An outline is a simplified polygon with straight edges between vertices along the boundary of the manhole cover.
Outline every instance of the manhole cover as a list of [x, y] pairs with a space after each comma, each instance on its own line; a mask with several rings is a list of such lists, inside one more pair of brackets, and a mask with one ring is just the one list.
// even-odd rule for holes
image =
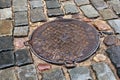
[[38, 57], [48, 62], [54, 63], [57, 64], [66, 64], [64, 65], [74, 64], [75, 62], [79, 62], [84, 60], [91, 56], [96, 50], [98, 48], [99, 44], [99, 38], [98, 33], [94, 27], [92, 27], [84, 22], [78, 21], [79, 20], [67, 19], [62, 19], [60, 20], [56, 20], [43, 25], [37, 28], [33, 33], [30, 40], [27, 42], [29, 43], [31, 48]]

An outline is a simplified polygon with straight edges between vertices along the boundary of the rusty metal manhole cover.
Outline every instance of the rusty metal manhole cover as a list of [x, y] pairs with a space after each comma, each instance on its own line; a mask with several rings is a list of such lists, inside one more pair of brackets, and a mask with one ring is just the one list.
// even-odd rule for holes
[[30, 40], [27, 42], [29, 43], [31, 48], [38, 57], [48, 62], [54, 63], [57, 64], [74, 64], [75, 62], [79, 62], [84, 60], [91, 56], [96, 50], [98, 48], [99, 44], [99, 38], [98, 33], [94, 27], [92, 27], [84, 22], [78, 21], [79, 20], [67, 19], [63, 19], [61, 20], [56, 20], [43, 25], [37, 28], [33, 33]]

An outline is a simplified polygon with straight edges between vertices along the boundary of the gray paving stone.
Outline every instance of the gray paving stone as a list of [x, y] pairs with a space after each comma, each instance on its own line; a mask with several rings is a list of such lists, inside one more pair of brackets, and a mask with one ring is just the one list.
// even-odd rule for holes
[[4, 37], [0, 37], [0, 52], [6, 50], [13, 50], [14, 49], [13, 42], [13, 37], [11, 36], [2, 36]]
[[44, 12], [42, 8], [37, 8], [35, 9], [31, 9], [30, 12], [30, 18], [32, 22], [45, 21], [47, 20]]
[[11, 0], [0, 0], [0, 8], [6, 8], [11, 7]]
[[120, 19], [116, 19], [112, 20], [108, 20], [108, 22], [110, 25], [114, 30], [116, 34], [120, 34]]
[[18, 76], [19, 80], [38, 80], [35, 67], [32, 63], [32, 65], [30, 65], [19, 67], [19, 69], [17, 69]]
[[49, 9], [47, 10], [47, 14], [49, 17], [62, 16], [64, 15], [63, 10], [59, 8], [55, 8], [57, 9]]
[[44, 5], [43, 4], [42, 0], [36, 0], [32, 1], [29, 1], [31, 9], [38, 8], [43, 8]]
[[101, 63], [96, 63], [92, 65], [94, 71], [96, 72], [97, 80], [117, 80], [114, 75], [112, 71], [108, 65], [104, 63], [100, 62]]
[[71, 80], [93, 80], [90, 74], [90, 70], [86, 67], [79, 67], [75, 68], [68, 70], [69, 74], [70, 74]]
[[99, 11], [104, 20], [106, 20], [118, 18], [115, 14], [111, 9], [104, 9]]
[[15, 12], [14, 17], [14, 25], [17, 26], [24, 25], [28, 25], [28, 19], [27, 14], [28, 16], [27, 12]]
[[84, 15], [88, 17], [89, 18], [94, 18], [99, 17], [99, 14], [92, 5], [84, 5], [86, 6], [82, 6], [79, 8], [83, 11]]
[[110, 35], [109, 35], [105, 37], [103, 41], [105, 45], [110, 46], [115, 45], [117, 40], [116, 36]]
[[17, 50], [15, 53], [16, 63], [17, 66], [20, 66], [32, 63], [33, 62], [32, 59], [31, 55], [28, 49], [19, 49], [21, 50]]
[[120, 14], [120, 4], [115, 4], [117, 5], [113, 5], [113, 10], [114, 10], [116, 14]]
[[103, 0], [90, 0], [91, 2], [97, 10], [99, 10], [104, 9], [108, 7], [105, 1]]
[[115, 66], [115, 67], [119, 68], [120, 66], [120, 46], [112, 46], [110, 47], [106, 50], [106, 51], [110, 59]]
[[27, 0], [13, 0], [13, 10], [14, 12], [19, 11], [27, 11], [27, 7], [28, 3], [27, 5]]
[[60, 4], [58, 0], [46, 0], [46, 7], [49, 9], [60, 8]]
[[12, 21], [10, 20], [0, 20], [0, 36], [7, 36], [5, 35], [9, 36], [7, 35], [11, 36], [12, 34], [13, 28]]
[[13, 68], [8, 68], [10, 69], [5, 69], [0, 71], [0, 80], [17, 80], [15, 73]]
[[63, 2], [63, 7], [65, 11], [66, 14], [70, 14], [79, 13], [79, 11], [77, 7], [73, 1], [65, 1], [67, 2]]
[[5, 9], [0, 9], [0, 20], [7, 19], [12, 19], [12, 9], [10, 8], [3, 8]]
[[75, 0], [75, 3], [78, 5], [76, 6], [86, 5], [84, 4], [89, 4], [90, 3], [89, 0]]
[[14, 27], [14, 34], [12, 34], [16, 37], [24, 37], [28, 36], [29, 31], [29, 27], [27, 26], [22, 26], [18, 27]]
[[12, 66], [14, 65], [14, 55], [13, 51], [3, 51], [5, 52], [0, 52], [0, 60], [1, 58], [0, 63], [0, 69]]
[[43, 72], [42, 75], [42, 80], [66, 80], [62, 70], [58, 68], [54, 69], [51, 69], [53, 70]]

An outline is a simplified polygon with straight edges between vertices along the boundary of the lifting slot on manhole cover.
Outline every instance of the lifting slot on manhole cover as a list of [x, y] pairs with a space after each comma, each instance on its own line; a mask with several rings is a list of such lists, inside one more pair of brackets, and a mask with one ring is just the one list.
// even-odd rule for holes
[[39, 57], [39, 58], [51, 63], [58, 64], [62, 64], [66, 66], [67, 67], [74, 67], [76, 64], [77, 63], [82, 61], [90, 57], [97, 49], [99, 45], [99, 34], [95, 28], [87, 24], [87, 23], [72, 19], [62, 19], [58, 20], [52, 21], [42, 25], [35, 30], [32, 34], [30, 40], [26, 43], [29, 44], [30, 48], [34, 53], [35, 55]]

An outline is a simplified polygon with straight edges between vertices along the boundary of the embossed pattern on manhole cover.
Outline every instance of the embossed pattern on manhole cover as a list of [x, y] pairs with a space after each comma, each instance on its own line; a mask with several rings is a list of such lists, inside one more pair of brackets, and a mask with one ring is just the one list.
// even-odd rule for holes
[[56, 20], [43, 25], [37, 28], [33, 33], [30, 40], [28, 42], [32, 50], [38, 57], [48, 62], [54, 63], [57, 64], [74, 64], [75, 62], [79, 62], [84, 60], [91, 56], [96, 50], [98, 48], [99, 44], [99, 37], [98, 33], [95, 28], [89, 25], [84, 22], [78, 21], [79, 20], [67, 19], [59, 19], [61, 20]]

